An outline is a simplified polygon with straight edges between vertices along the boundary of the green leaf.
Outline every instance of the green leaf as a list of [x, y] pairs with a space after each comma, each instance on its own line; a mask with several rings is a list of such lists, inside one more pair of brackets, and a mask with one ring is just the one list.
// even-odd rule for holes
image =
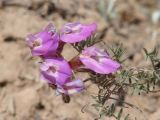
[[123, 108], [121, 108], [118, 114], [117, 119], [118, 120], [120, 120], [121, 116], [122, 116]]
[[125, 120], [129, 120], [129, 114], [127, 114], [127, 116], [123, 119]]

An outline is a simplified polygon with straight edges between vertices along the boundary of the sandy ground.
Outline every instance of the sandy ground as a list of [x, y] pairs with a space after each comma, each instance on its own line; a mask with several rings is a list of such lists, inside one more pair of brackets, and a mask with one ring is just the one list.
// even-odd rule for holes
[[[57, 28], [60, 28], [64, 23], [72, 21], [79, 21], [85, 23], [97, 22], [98, 26], [98, 33], [99, 39], [103, 39], [108, 44], [115, 42], [122, 42], [127, 50], [127, 55], [135, 52], [134, 56], [126, 62], [130, 66], [139, 66], [143, 67], [149, 64], [144, 60], [143, 52], [140, 50], [144, 47], [151, 50], [155, 45], [160, 46], [160, 42], [159, 38], [160, 34], [160, 29], [158, 24], [152, 24], [150, 17], [152, 12], [158, 8], [158, 6], [154, 0], [126, 0], [117, 0], [117, 9], [119, 17], [112, 21], [112, 27], [98, 11], [100, 4], [98, 0], [53, 0], [49, 2], [42, 0], [0, 0], [0, 120], [94, 120], [97, 114], [92, 107], [87, 107], [84, 114], [81, 112], [81, 108], [92, 101], [89, 92], [85, 91], [79, 94], [73, 95], [69, 104], [64, 104], [60, 96], [55, 96], [54, 92], [46, 85], [39, 81], [39, 64], [37, 59], [33, 60], [32, 61], [30, 51], [25, 42], [26, 35], [40, 30], [50, 22], [53, 22]], [[137, 117], [137, 120], [160, 120], [160, 96], [159, 92], [154, 94], [138, 96], [127, 96], [126, 101], [136, 105], [144, 111], [143, 113], [131, 108], [125, 110], [126, 113], [130, 112], [131, 118]], [[65, 46], [65, 51], [63, 54], [68, 58], [77, 53], [69, 46]], [[149, 11], [145, 14], [140, 8], [142, 6]], [[96, 92], [95, 87], [89, 88], [91, 92]], [[111, 120], [114, 118], [103, 118], [106, 120]]]

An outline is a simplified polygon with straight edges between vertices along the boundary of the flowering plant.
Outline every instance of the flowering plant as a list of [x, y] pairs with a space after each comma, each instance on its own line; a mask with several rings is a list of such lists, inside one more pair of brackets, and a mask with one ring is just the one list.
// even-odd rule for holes
[[[96, 40], [94, 36], [96, 31], [97, 26], [95, 23], [87, 25], [79, 23], [66, 23], [58, 33], [54, 26], [50, 23], [45, 29], [35, 34], [28, 35], [26, 41], [31, 50], [32, 56], [37, 56], [41, 58], [42, 62], [40, 66], [41, 79], [47, 83], [51, 88], [55, 89], [57, 95], [61, 95], [65, 103], [69, 103], [70, 99], [70, 94], [78, 93], [85, 89], [85, 82], [90, 81], [98, 86], [99, 90], [97, 95], [92, 97], [95, 99], [96, 103], [92, 104], [99, 112], [99, 118], [105, 115], [112, 116], [117, 119], [121, 119], [122, 109], [120, 110], [118, 116], [114, 115], [115, 111], [116, 104], [108, 105], [106, 101], [112, 99], [130, 106], [136, 108], [138, 108], [133, 105], [125, 102], [122, 100], [127, 92], [126, 89], [130, 87], [134, 90], [138, 89], [139, 93], [144, 92], [148, 92], [155, 91], [150, 87], [155, 85], [160, 79], [160, 70], [159, 68], [160, 60], [157, 56], [156, 50], [149, 53], [145, 48], [144, 50], [148, 58], [150, 58], [153, 68], [154, 69], [148, 70], [137, 69], [131, 68], [125, 68], [122, 64], [123, 60], [121, 58], [123, 51], [121, 46], [110, 48], [113, 56], [110, 55], [106, 49], [101, 49], [94, 45], [99, 42], [101, 42]], [[77, 56], [68, 61], [61, 55], [63, 48], [65, 44], [70, 44], [79, 52]], [[87, 79], [80, 78], [76, 78], [74, 74], [78, 72], [87, 72], [89, 76]], [[112, 95], [118, 95], [120, 99], [113, 98]], [[128, 118], [128, 114], [125, 118], [127, 120]]]

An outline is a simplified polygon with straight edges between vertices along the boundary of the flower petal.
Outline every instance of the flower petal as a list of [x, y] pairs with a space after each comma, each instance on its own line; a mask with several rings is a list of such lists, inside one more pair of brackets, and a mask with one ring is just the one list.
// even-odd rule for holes
[[65, 25], [64, 25], [63, 29], [62, 27], [60, 39], [61, 40], [68, 43], [74, 43], [79, 42], [85, 40], [92, 35], [94, 35], [92, 34], [96, 31], [97, 25], [94, 23], [89, 25], [85, 25], [78, 23], [69, 23]]
[[45, 59], [45, 60], [42, 64], [40, 68], [41, 69], [41, 73], [44, 79], [50, 83], [62, 85], [65, 84], [68, 78], [71, 77], [72, 73], [71, 69], [67, 61], [66, 61], [62, 58], [51, 58], [49, 59]]
[[107, 53], [106, 53], [102, 50], [99, 49], [94, 46], [90, 47], [89, 47], [82, 51], [82, 54], [80, 55], [80, 59], [83, 64], [84, 64], [86, 68], [90, 69], [97, 73], [103, 74], [107, 74], [115, 72], [119, 69], [120, 65], [119, 63], [113, 60], [109, 57]]
[[73, 94], [79, 92], [80, 92], [84, 89], [84, 85], [82, 81], [78, 79], [79, 80], [75, 80], [71, 81], [71, 80], [67, 82], [67, 83], [62, 86], [58, 86], [57, 88], [57, 91], [60, 93], [69, 94]]
[[42, 55], [42, 56], [47, 54], [51, 54], [55, 53], [55, 52], [58, 47], [59, 37], [57, 33], [56, 34], [55, 29], [53, 25], [51, 24], [49, 24], [45, 29], [35, 34], [32, 34], [28, 35], [26, 41], [28, 45], [31, 49], [33, 57], [34, 56], [38, 56]]

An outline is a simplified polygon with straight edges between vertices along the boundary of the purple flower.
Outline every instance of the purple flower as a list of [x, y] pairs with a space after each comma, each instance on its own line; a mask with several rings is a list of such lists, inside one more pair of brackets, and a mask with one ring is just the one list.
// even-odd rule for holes
[[95, 46], [91, 46], [93, 47], [89, 47], [82, 51], [82, 55], [81, 53], [80, 58], [81, 62], [85, 65], [85, 67], [97, 73], [103, 74], [107, 74], [115, 72], [120, 68], [120, 64], [117, 62], [111, 59], [109, 56], [104, 50], [96, 48]]
[[57, 91], [56, 89], [57, 94], [63, 94], [61, 93], [66, 94], [73, 94], [79, 92], [81, 92], [84, 88], [84, 86], [83, 81], [79, 80], [80, 79], [74, 80], [72, 80], [68, 79], [65, 84], [61, 85], [57, 85]]
[[82, 81], [80, 80], [75, 80], [73, 81], [70, 79], [72, 75], [72, 72], [70, 67], [68, 63], [64, 59], [60, 58], [52, 58], [50, 59], [45, 59], [45, 60], [41, 66], [40, 68], [41, 70], [41, 79], [45, 80], [45, 81], [51, 85], [56, 86], [56, 88], [55, 88], [57, 92], [57, 94], [72, 94], [78, 92], [79, 92], [84, 89], [84, 86]]
[[55, 27], [50, 23], [45, 29], [40, 32], [36, 33], [37, 34], [32, 34], [28, 35], [27, 39], [26, 40], [28, 45], [31, 49], [32, 55], [35, 56], [42, 56], [51, 54], [51, 55], [55, 53], [55, 52], [58, 47], [59, 36], [58, 35], [56, 32]]
[[62, 58], [51, 58], [49, 59], [44, 59], [46, 60], [42, 63], [40, 68], [41, 72], [41, 77], [42, 79], [47, 81], [48, 83], [56, 85], [59, 84], [57, 85], [62, 85], [66, 83], [67, 79], [71, 77], [72, 73], [71, 69], [67, 61]]
[[85, 25], [80, 23], [69, 23], [65, 24], [61, 31], [60, 40], [61, 40], [68, 43], [74, 43], [79, 42], [85, 40], [89, 37], [96, 31], [97, 25], [94, 23], [89, 25]]

